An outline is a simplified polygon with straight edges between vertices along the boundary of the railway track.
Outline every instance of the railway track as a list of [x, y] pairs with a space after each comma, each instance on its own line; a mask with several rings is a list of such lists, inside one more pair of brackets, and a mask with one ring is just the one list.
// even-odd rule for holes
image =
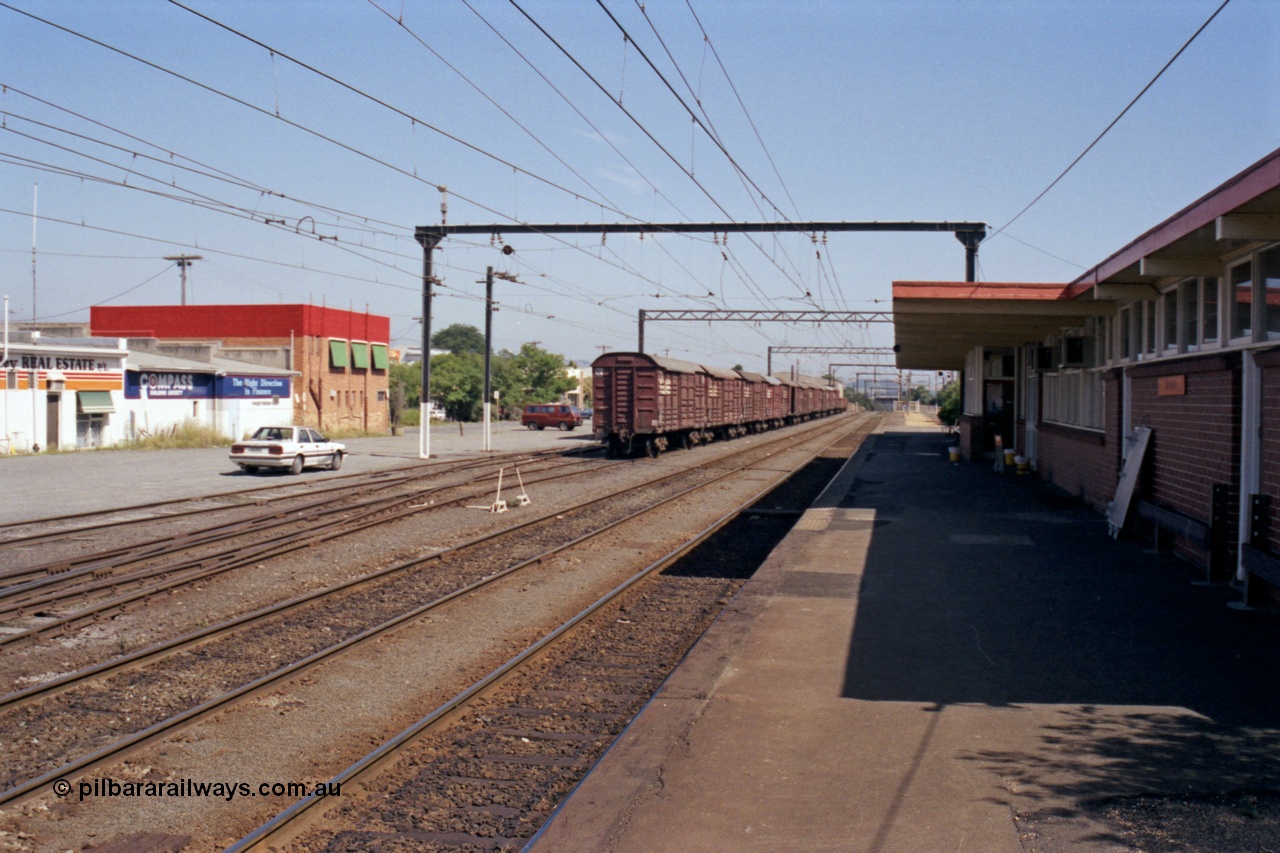
[[[8, 779], [0, 802], [13, 802], [41, 788], [51, 780], [107, 762], [247, 697], [269, 689], [327, 659], [366, 642], [451, 601], [534, 566], [653, 508], [653, 499], [639, 498], [631, 487], [614, 496], [614, 504], [632, 502], [623, 518], [616, 509], [610, 521], [599, 497], [573, 509], [562, 509], [420, 559], [392, 566], [353, 581], [319, 591], [0, 698], [0, 729], [62, 732], [46, 736], [40, 749], [9, 749], [5, 757]], [[691, 478], [700, 481], [677, 488], [674, 481], [690, 476], [682, 471], [660, 478], [670, 501], [731, 476], [733, 471]], [[176, 679], [189, 687], [184, 696], [148, 704], [137, 699]], [[252, 649], [275, 648], [288, 665], [266, 667]], [[95, 717], [95, 707], [123, 709], [129, 726], [116, 713], [110, 726]], [[763, 443], [744, 452], [767, 459], [774, 444]], [[530, 533], [539, 526], [556, 532], [550, 545]], [[428, 601], [424, 606], [406, 609], [403, 601]], [[77, 760], [54, 766], [65, 755], [78, 755]], [[439, 568], [453, 559], [452, 569]], [[429, 563], [434, 571], [421, 571]]]
[[[741, 583], [687, 564], [682, 571], [671, 572], [773, 487], [772, 483], [683, 544], [635, 572], [621, 584], [329, 780], [325, 791], [341, 790], [343, 797], [309, 796], [302, 799], [229, 847], [231, 853], [292, 848], [310, 850], [519, 850], [643, 706]], [[859, 443], [871, 427], [852, 438], [845, 436], [835, 443]], [[800, 501], [807, 505], [816, 488]]]
[[[361, 484], [358, 494], [343, 493], [282, 508], [272, 507], [248, 517], [194, 531], [86, 555], [0, 571], [0, 623], [36, 614], [48, 618], [50, 612], [77, 602], [83, 606], [24, 631], [0, 636], [0, 647], [65, 632], [163, 592], [205, 581], [216, 575], [381, 524], [487, 496], [498, 474], [488, 473], [472, 481], [421, 488], [419, 476], [381, 484], [378, 490], [414, 484], [411, 490], [369, 497], [370, 488]], [[579, 460], [550, 457], [533, 460], [508, 460], [531, 462], [541, 467], [525, 468], [531, 485], [582, 473]]]
[[462, 460], [422, 462], [370, 472], [330, 476], [318, 481], [290, 478], [278, 484], [258, 486], [195, 498], [143, 503], [108, 509], [54, 516], [38, 519], [0, 523], [0, 553], [12, 546], [21, 546], [96, 532], [112, 532], [143, 525], [161, 526], [195, 516], [222, 513], [280, 504], [332, 493], [358, 495], [477, 469], [516, 464], [525, 459], [544, 459], [562, 456], [594, 455], [599, 451], [594, 446], [588, 449], [532, 451], [500, 454]]

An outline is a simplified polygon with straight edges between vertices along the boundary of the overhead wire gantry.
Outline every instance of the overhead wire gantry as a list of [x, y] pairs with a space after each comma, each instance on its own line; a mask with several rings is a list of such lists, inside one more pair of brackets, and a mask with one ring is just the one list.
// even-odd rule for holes
[[[424, 248], [422, 299], [423, 303], [421, 427], [420, 458], [429, 458], [429, 425], [427, 412], [430, 390], [431, 303], [433, 295], [433, 253], [445, 237], [453, 235], [493, 235], [534, 234], [539, 235], [632, 233], [636, 234], [687, 233], [782, 233], [863, 232], [951, 232], [965, 247], [966, 282], [976, 280], [977, 250], [987, 232], [987, 224], [982, 222], [922, 221], [791, 221], [761, 222], [659, 223], [634, 221], [615, 223], [574, 223], [534, 224], [527, 223], [436, 225], [415, 227], [415, 238]], [[778, 314], [851, 314], [884, 312], [764, 312]], [[643, 322], [645, 315], [642, 311], [639, 347], [643, 352]], [[774, 317], [780, 321], [795, 321], [792, 317]], [[844, 317], [841, 322], [866, 322]], [[649, 312], [648, 319], [656, 319], [658, 312]]]

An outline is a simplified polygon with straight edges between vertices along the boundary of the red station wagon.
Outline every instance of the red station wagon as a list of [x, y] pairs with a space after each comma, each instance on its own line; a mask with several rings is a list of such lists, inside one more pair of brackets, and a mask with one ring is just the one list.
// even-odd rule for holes
[[565, 404], [542, 404], [525, 406], [520, 422], [527, 428], [541, 430], [551, 425], [561, 430], [572, 430], [582, 425], [583, 421], [581, 414], [572, 406]]

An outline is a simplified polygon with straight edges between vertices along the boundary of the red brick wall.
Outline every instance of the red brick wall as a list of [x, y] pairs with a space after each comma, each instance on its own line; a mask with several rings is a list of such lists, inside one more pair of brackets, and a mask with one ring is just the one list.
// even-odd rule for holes
[[[1214, 483], [1238, 484], [1241, 378], [1238, 355], [1226, 354], [1156, 364], [1130, 369], [1133, 426], [1149, 426], [1153, 431], [1138, 495], [1207, 523], [1212, 515], [1212, 488]], [[1161, 396], [1158, 389], [1161, 377], [1185, 377], [1185, 394]]]
[[1260, 493], [1270, 497], [1270, 508], [1265, 539], [1266, 547], [1272, 554], [1280, 554], [1280, 349], [1259, 354], [1257, 360], [1261, 370], [1262, 400], [1261, 423], [1261, 460]]
[[[1224, 561], [1235, 552], [1237, 536], [1240, 457], [1241, 377], [1239, 352], [1182, 359], [1131, 368], [1132, 424], [1149, 426], [1153, 431], [1142, 476], [1135, 496], [1178, 511], [1208, 525], [1213, 522], [1213, 490], [1216, 483], [1230, 488], [1219, 529], [1227, 540], [1221, 543]], [[1186, 541], [1175, 540], [1175, 551], [1198, 565], [1208, 566], [1210, 554]], [[1161, 379], [1185, 386], [1185, 393], [1159, 394]]]
[[1038, 429], [1037, 470], [1039, 475], [1070, 494], [1077, 496], [1099, 511], [1104, 511], [1107, 503], [1114, 496], [1117, 462], [1116, 442], [1103, 433], [1064, 427], [1053, 424], [1041, 424]]
[[958, 420], [958, 445], [961, 449], [961, 457], [969, 461], [980, 460], [982, 456], [982, 417], [962, 414]]

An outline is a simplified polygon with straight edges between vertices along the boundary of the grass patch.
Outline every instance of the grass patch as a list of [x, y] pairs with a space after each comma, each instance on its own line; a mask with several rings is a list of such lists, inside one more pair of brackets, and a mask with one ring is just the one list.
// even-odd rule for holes
[[231, 445], [233, 441], [215, 429], [191, 421], [184, 424], [158, 430], [152, 433], [144, 431], [138, 438], [116, 445], [114, 449], [185, 449], [218, 447]]

